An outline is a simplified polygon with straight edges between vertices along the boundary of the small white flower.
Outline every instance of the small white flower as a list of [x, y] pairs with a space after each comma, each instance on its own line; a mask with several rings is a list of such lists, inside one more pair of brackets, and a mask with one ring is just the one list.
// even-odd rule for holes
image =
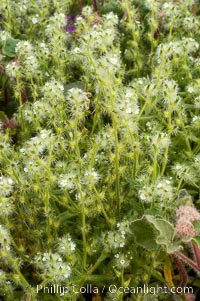
[[39, 17], [38, 19], [39, 15], [36, 15], [36, 16], [32, 18], [32, 22], [34, 25], [38, 23], [39, 21]]
[[74, 53], [76, 54], [80, 54], [81, 53], [81, 49], [79, 47], [75, 47], [73, 50]]
[[0, 40], [3, 42], [7, 40], [9, 37], [10, 39], [10, 33], [6, 31], [0, 31]]
[[8, 178], [7, 181], [11, 186], [13, 184], [13, 180], [10, 178]]
[[194, 88], [190, 86], [188, 88], [188, 92], [191, 93], [195, 92]]
[[21, 41], [19, 42], [18, 42], [15, 49], [16, 53], [20, 55], [21, 56], [30, 55], [32, 52], [33, 50], [33, 46], [29, 43], [31, 42], [25, 41]]
[[115, 65], [118, 63], [118, 59], [115, 57], [114, 57], [110, 59], [111, 63]]
[[16, 78], [18, 73], [19, 73], [20, 68], [18, 63], [16, 62], [9, 62], [6, 67], [6, 72], [9, 77]]
[[131, 108], [127, 108], [125, 112], [128, 114], [131, 114], [132, 113], [132, 109]]

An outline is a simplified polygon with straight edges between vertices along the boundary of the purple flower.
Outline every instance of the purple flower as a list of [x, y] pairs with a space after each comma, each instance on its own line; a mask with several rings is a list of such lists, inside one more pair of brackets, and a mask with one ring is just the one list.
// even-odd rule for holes
[[70, 15], [66, 15], [66, 20], [67, 24], [65, 26], [61, 27], [66, 31], [71, 34], [75, 31], [75, 26], [73, 22], [73, 17]]
[[72, 24], [68, 27], [67, 28], [67, 32], [69, 33], [73, 33], [75, 31], [75, 27], [74, 24]]
[[72, 16], [71, 15], [67, 15], [66, 18], [67, 22], [68, 22], [72, 20]]

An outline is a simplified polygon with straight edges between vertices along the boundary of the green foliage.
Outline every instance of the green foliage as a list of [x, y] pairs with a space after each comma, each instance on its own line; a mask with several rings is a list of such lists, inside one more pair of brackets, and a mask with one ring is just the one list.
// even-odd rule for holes
[[112, 12], [118, 16], [120, 20], [123, 17], [124, 13], [120, 5], [113, 1], [109, 1], [109, 2], [104, 4], [104, 5], [100, 7], [100, 12], [102, 15], [105, 14]]
[[[3, 0], [0, 4], [1, 12], [0, 57], [0, 215], [0, 297], [6, 300], [66, 300], [75, 301], [88, 300], [88, 295], [74, 293], [73, 286], [86, 288], [88, 284], [100, 287], [101, 300], [167, 300], [185, 300], [185, 294], [144, 293], [132, 294], [108, 291], [110, 286], [123, 287], [159, 287], [168, 283], [164, 273], [166, 258], [178, 256], [196, 271], [198, 267], [199, 238], [200, 230], [199, 224], [200, 124], [199, 112], [200, 106], [199, 86], [200, 82], [199, 38], [197, 34], [200, 28], [199, 13], [193, 1], [97, 1], [98, 12], [94, 11], [95, 3], [90, 1], [24, 0], [11, 1]], [[45, 291], [36, 292], [37, 285], [45, 287], [56, 284], [72, 289], [63, 296]], [[184, 269], [174, 261], [170, 267], [170, 280], [178, 286]], [[199, 281], [192, 282], [188, 265], [187, 268], [189, 283], [193, 283], [195, 292], [200, 288]], [[194, 242], [196, 260], [190, 259], [191, 253], [188, 244]]]
[[156, 242], [156, 239], [155, 230], [148, 221], [145, 217], [143, 219], [134, 221], [132, 225], [132, 230], [134, 237], [135, 235], [136, 243], [139, 245], [145, 248], [146, 250], [151, 251], [156, 250], [158, 246]]
[[2, 50], [3, 54], [4, 54], [9, 57], [12, 58], [14, 58], [16, 55], [15, 49], [18, 42], [20, 42], [20, 40], [18, 39], [8, 38], [5, 42], [3, 47]]
[[136, 240], [136, 243], [149, 251], [152, 251], [157, 249], [159, 245], [165, 247], [167, 252], [168, 253], [173, 253], [177, 251], [181, 248], [180, 245], [176, 244], [173, 242], [174, 238], [174, 228], [172, 224], [171, 224], [167, 221], [166, 220], [149, 215], [145, 215], [141, 220], [137, 220], [133, 222], [131, 228]]
[[165, 245], [168, 254], [169, 253], [173, 253], [179, 250], [180, 248], [180, 246], [175, 244], [173, 244], [174, 234], [175, 236], [173, 224], [171, 224], [167, 221], [163, 219], [153, 217], [153, 216], [148, 215], [147, 217], [146, 215], [147, 220], [154, 226], [157, 231], [158, 229], [158, 234], [156, 239], [156, 243], [159, 245]]

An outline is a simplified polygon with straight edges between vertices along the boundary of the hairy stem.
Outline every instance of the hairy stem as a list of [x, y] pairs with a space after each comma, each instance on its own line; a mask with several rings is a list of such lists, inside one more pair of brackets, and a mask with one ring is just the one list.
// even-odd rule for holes
[[200, 272], [200, 267], [195, 263], [197, 262], [195, 262], [180, 252], [176, 252], [175, 255], [190, 266], [190, 267], [194, 269], [195, 271]]
[[176, 254], [172, 254], [172, 256], [178, 268], [180, 275], [180, 281], [181, 279], [179, 286], [181, 286], [183, 288], [187, 285], [188, 279], [187, 273], [184, 266], [183, 265], [181, 261], [177, 255]]
[[192, 244], [191, 242], [194, 253], [197, 264], [200, 269], [200, 250], [198, 246], [197, 247], [196, 243], [192, 242]]

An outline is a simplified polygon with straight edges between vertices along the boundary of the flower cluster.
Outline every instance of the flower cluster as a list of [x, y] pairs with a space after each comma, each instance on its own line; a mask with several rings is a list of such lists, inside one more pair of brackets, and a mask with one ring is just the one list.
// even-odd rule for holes
[[59, 185], [61, 189], [66, 189], [70, 191], [74, 189], [76, 186], [75, 184], [77, 179], [76, 174], [77, 173], [70, 172], [66, 174], [61, 174], [59, 180], [58, 185]]
[[64, 237], [60, 238], [58, 243], [57, 250], [59, 254], [64, 254], [62, 255], [68, 256], [74, 253], [75, 249], [76, 249], [76, 245], [72, 240], [71, 236], [69, 235], [65, 235]]
[[23, 58], [24, 57], [31, 55], [33, 51], [33, 45], [28, 41], [21, 41], [17, 43], [15, 50], [18, 55]]
[[44, 99], [49, 100], [53, 102], [56, 99], [62, 98], [63, 96], [64, 87], [63, 84], [53, 79], [50, 81], [45, 83], [45, 84], [43, 88]]
[[41, 269], [43, 273], [42, 276], [50, 282], [54, 281], [57, 282], [62, 282], [69, 278], [69, 277], [71, 273], [71, 268], [65, 261], [64, 263], [62, 258], [59, 254], [55, 253], [38, 253], [35, 257], [34, 259], [35, 265]]
[[68, 89], [68, 94], [67, 98], [69, 102], [71, 109], [72, 113], [73, 111], [75, 115], [76, 114], [86, 111], [84, 110], [88, 110], [90, 101], [89, 100], [87, 93], [78, 88], [73, 88], [69, 90]]
[[171, 203], [174, 197], [174, 190], [173, 186], [172, 179], [168, 179], [167, 178], [163, 179], [158, 179], [155, 184], [148, 185], [139, 190], [139, 198], [144, 202], [149, 202], [147, 203], [155, 202], [159, 202], [159, 203], [161, 207], [165, 206], [166, 203], [169, 204]]
[[0, 179], [0, 195], [3, 196], [9, 196], [13, 189], [13, 185], [14, 183], [13, 179], [9, 177], [1, 176]]
[[187, 205], [183, 205], [185, 206], [180, 206], [176, 213], [177, 221], [175, 230], [177, 235], [182, 238], [187, 237], [193, 237], [197, 235], [197, 233], [195, 229], [194, 230], [193, 222], [195, 221], [199, 221], [200, 219], [200, 214], [195, 207], [194, 207]]
[[130, 224], [129, 221], [123, 221], [119, 223], [117, 223], [117, 230], [115, 231], [110, 231], [106, 234], [103, 235], [104, 244], [112, 250], [116, 250], [124, 248], [126, 243], [126, 236], [129, 232], [129, 228]]
[[172, 42], [160, 44], [157, 48], [156, 53], [156, 59], [157, 57], [159, 64], [161, 61], [160, 57], [164, 57], [169, 59], [173, 57], [179, 57], [183, 50], [185, 54], [185, 55], [189, 54], [198, 50], [199, 46], [198, 42], [195, 39], [191, 38], [183, 38], [182, 40], [172, 41]]
[[6, 66], [6, 71], [7, 75], [11, 78], [16, 78], [20, 73], [20, 67], [18, 62], [14, 61], [15, 62], [9, 62]]
[[[0, 93], [0, 224], [0, 243], [7, 246], [1, 252], [5, 258], [2, 268], [6, 275], [0, 271], [5, 293], [10, 290], [7, 300], [19, 299], [18, 288], [20, 288], [20, 298], [35, 301], [36, 296], [30, 285], [34, 267], [35, 283], [40, 278], [43, 284], [54, 283], [84, 285], [86, 280], [96, 283], [114, 281], [122, 287], [127, 283], [136, 287], [142, 283], [155, 283], [158, 272], [166, 276], [161, 270], [166, 264], [166, 254], [178, 248], [174, 240], [174, 232], [186, 242], [196, 235], [200, 214], [191, 204], [191, 194], [194, 199], [194, 204], [198, 207], [199, 189], [200, 159], [199, 151], [200, 67], [198, 32], [200, 28], [199, 13], [194, 0], [89, 1], [57, 0], [19, 0], [13, 1], [1, 0], [0, 60], [1, 84], [3, 89]], [[15, 251], [15, 256], [7, 256], [11, 245]], [[122, 300], [123, 296], [117, 291], [112, 297]], [[170, 223], [176, 211], [176, 227]], [[64, 299], [70, 300], [77, 297], [65, 294]], [[145, 300], [151, 296], [138, 296], [138, 300]], [[55, 294], [52, 298], [56, 300], [60, 297]], [[6, 282], [6, 278], [12, 281], [11, 285]], [[52, 296], [44, 295], [45, 300]]]
[[54, 135], [51, 130], [42, 129], [38, 135], [34, 137], [30, 138], [29, 142], [28, 140], [25, 146], [24, 144], [24, 147], [20, 149], [20, 153], [23, 154], [27, 154], [27, 153], [31, 154], [32, 153], [39, 154], [43, 153], [46, 148], [47, 150], [49, 146], [51, 147], [52, 143], [55, 147], [54, 141], [55, 143], [55, 139]]
[[2, 225], [0, 225], [0, 245], [2, 248], [6, 247], [6, 249], [9, 249], [9, 246], [11, 242], [10, 237], [10, 235], [7, 229]]

